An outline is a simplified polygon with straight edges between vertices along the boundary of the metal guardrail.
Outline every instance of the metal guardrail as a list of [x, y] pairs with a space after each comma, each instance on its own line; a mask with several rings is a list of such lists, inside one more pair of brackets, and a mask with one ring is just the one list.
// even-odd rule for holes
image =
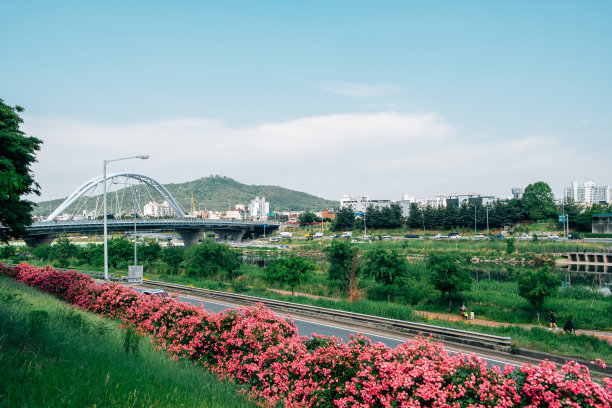
[[387, 332], [400, 334], [415, 335], [422, 334], [438, 341], [494, 350], [502, 352], [510, 352], [511, 338], [472, 332], [417, 323], [325, 308], [263, 298], [211, 290], [148, 280], [143, 282], [143, 286], [184, 294], [190, 294], [213, 300], [218, 300], [234, 304], [247, 306], [262, 303], [272, 311], [294, 315], [311, 317], [321, 320], [346, 323], [353, 327], [381, 330]]

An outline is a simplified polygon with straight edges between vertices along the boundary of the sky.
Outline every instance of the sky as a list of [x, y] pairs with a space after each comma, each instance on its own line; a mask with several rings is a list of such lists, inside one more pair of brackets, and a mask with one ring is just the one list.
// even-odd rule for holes
[[400, 199], [404, 194], [418, 198], [450, 193], [509, 196], [512, 189], [545, 180], [558, 198], [570, 183], [594, 179], [598, 185], [612, 185], [612, 23], [612, 1], [430, 1], [307, 1], [212, 2], [204, 1], [68, 1], [34, 1], [5, 2], [2, 7], [3, 58], [0, 67], [0, 97], [7, 105], [24, 107], [22, 130], [44, 141], [33, 170], [42, 194], [35, 201], [66, 197], [83, 182], [102, 174], [102, 161], [146, 153], [150, 158], [109, 163], [108, 172], [130, 171], [145, 174], [163, 183], [177, 183], [217, 174], [248, 184], [276, 185], [339, 201], [341, 194], [368, 195], [373, 199]]

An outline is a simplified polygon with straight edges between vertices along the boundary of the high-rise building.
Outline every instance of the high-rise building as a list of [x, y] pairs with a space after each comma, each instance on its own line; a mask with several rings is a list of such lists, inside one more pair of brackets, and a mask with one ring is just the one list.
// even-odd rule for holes
[[596, 186], [594, 180], [588, 180], [581, 187], [577, 181], [573, 181], [572, 186], [564, 189], [564, 197], [573, 199], [573, 201], [587, 206], [591, 206], [594, 204], [610, 204], [612, 201], [612, 188], [609, 186]]
[[250, 215], [253, 219], [266, 219], [270, 211], [270, 207], [268, 201], [267, 203], [264, 196], [260, 198], [256, 196], [254, 200], [251, 201], [248, 207], [248, 211]]

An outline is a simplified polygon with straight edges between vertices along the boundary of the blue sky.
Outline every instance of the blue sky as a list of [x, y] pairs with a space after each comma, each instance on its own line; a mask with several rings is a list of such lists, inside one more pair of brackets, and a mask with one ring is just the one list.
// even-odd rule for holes
[[163, 182], [181, 182], [212, 174], [223, 174], [249, 184], [274, 184], [337, 200], [342, 193], [395, 199], [404, 194], [419, 197], [440, 193], [469, 192], [507, 196], [512, 188], [542, 180], [549, 183], [557, 195], [574, 180], [595, 179], [598, 184], [612, 184], [610, 159], [612, 121], [612, 1], [475, 2], [281, 2], [61, 2], [25, 1], [3, 4], [1, 32], [5, 59], [0, 66], [0, 96], [7, 104], [26, 107], [24, 130], [45, 141], [35, 171], [46, 199], [64, 197], [85, 180], [100, 174], [101, 160], [148, 152], [152, 158], [145, 162], [122, 162], [115, 170], [139, 170]]

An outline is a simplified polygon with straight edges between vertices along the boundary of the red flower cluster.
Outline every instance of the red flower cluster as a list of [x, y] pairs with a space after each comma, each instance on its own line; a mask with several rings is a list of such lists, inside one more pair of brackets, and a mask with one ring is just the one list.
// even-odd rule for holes
[[516, 371], [511, 367], [487, 369], [486, 362], [474, 355], [456, 354], [450, 357], [440, 343], [432, 343], [421, 337], [392, 349], [380, 344], [373, 344], [364, 336], [352, 337], [346, 345], [335, 338], [314, 335], [311, 339], [300, 337], [292, 320], [279, 318], [262, 305], [214, 314], [175, 299], [142, 295], [132, 289], [114, 284], [97, 285], [91, 278], [74, 271], [59, 272], [50, 267], [36, 268], [23, 264], [10, 268], [0, 264], [0, 273], [57, 296], [84, 309], [117, 319], [126, 325], [134, 325], [140, 332], [151, 336], [155, 343], [176, 358], [186, 358], [211, 370], [222, 378], [228, 378], [247, 386], [249, 395], [263, 406], [274, 406], [281, 403], [289, 407], [337, 406], [342, 407], [612, 407], [612, 379], [604, 378], [602, 384], [592, 379], [587, 367], [571, 362], [558, 370], [552, 362], [544, 361], [537, 366], [526, 364]]

